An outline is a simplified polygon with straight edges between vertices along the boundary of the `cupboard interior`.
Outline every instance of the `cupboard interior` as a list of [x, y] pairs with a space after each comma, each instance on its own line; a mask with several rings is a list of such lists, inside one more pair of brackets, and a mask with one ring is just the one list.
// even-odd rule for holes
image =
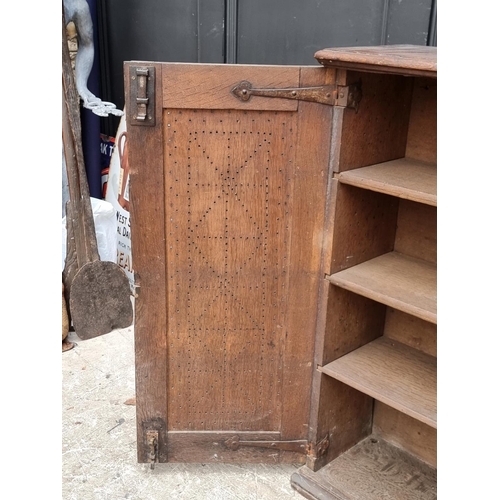
[[291, 477], [294, 487], [310, 498], [319, 498], [313, 494], [316, 488], [331, 493], [336, 498], [358, 498], [357, 485], [363, 476], [376, 492], [382, 483], [379, 467], [381, 455], [398, 466], [400, 478], [392, 477], [390, 485], [384, 484], [398, 499], [398, 482], [403, 476], [419, 478], [408, 498], [434, 498], [436, 486], [437, 390], [437, 309], [436, 286], [437, 252], [437, 214], [436, 79], [350, 72], [344, 74], [345, 82], [362, 81], [363, 94], [359, 113], [343, 114], [341, 122], [342, 139], [333, 181], [332, 249], [327, 259], [323, 292], [323, 320], [319, 319], [315, 361], [319, 388], [313, 405], [314, 439], [329, 435], [330, 445], [323, 455], [311, 458], [301, 472]]

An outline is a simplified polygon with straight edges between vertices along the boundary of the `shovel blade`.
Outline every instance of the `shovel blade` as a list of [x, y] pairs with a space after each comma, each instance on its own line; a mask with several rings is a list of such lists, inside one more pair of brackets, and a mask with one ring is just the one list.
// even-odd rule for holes
[[133, 311], [129, 281], [123, 270], [116, 263], [105, 261], [93, 261], [82, 266], [75, 276], [70, 289], [69, 305], [71, 317], [76, 334], [80, 339], [85, 340], [103, 335], [116, 329], [125, 328], [131, 325], [133, 321]]

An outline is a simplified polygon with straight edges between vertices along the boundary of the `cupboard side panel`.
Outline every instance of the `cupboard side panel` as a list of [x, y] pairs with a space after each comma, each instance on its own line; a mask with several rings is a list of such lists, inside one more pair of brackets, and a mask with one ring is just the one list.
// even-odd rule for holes
[[348, 71], [344, 81], [348, 84], [361, 81], [362, 96], [357, 114], [353, 109], [345, 108], [343, 112], [341, 144], [339, 154], [338, 164], [335, 171], [340, 172], [404, 157], [405, 153], [411, 102], [412, 78], [395, 75], [374, 74]]
[[423, 320], [392, 308], [387, 308], [384, 332], [385, 336], [436, 357], [437, 355], [437, 325]]
[[393, 250], [396, 229], [398, 209], [398, 200], [390, 196], [339, 183], [335, 202], [336, 206], [335, 213], [332, 258], [330, 270], [333, 273], [346, 269]]
[[407, 157], [433, 163], [437, 163], [437, 79], [433, 78], [416, 78], [414, 84], [406, 150]]
[[436, 207], [418, 203], [407, 200], [399, 200], [399, 206], [397, 228], [394, 246], [394, 250], [407, 255], [425, 260], [435, 264], [437, 263], [437, 211]]
[[[323, 242], [325, 234], [325, 213], [327, 193], [332, 113], [332, 108], [315, 103], [300, 102], [298, 114], [298, 132], [296, 144], [293, 145], [296, 150], [296, 160], [293, 173], [292, 231], [290, 255], [290, 270], [289, 293], [287, 309], [287, 323], [288, 327], [284, 353], [283, 376], [283, 403], [282, 439], [306, 439], [308, 434], [308, 426], [313, 357], [319, 287], [321, 278]], [[313, 86], [334, 83], [335, 70], [325, 70], [321, 68], [301, 68], [300, 86]]]

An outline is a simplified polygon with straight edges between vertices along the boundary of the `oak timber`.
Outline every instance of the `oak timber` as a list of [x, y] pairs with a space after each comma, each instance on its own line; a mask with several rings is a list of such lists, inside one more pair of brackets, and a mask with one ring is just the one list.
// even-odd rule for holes
[[342, 116], [337, 119], [338, 125], [341, 129], [341, 135], [336, 137], [335, 149], [339, 150], [333, 158], [335, 171], [340, 172], [397, 159], [405, 156], [410, 112], [411, 108], [413, 83], [411, 79], [396, 75], [384, 75], [356, 72], [349, 72], [338, 70], [338, 85], [360, 85], [362, 94], [359, 108], [357, 112], [349, 108], [341, 108]]
[[436, 290], [437, 276], [436, 265], [396, 252], [391, 252], [331, 275], [327, 278], [331, 283], [420, 318], [437, 324], [437, 295]]
[[308, 467], [302, 467], [291, 476], [291, 485], [308, 498], [324, 500], [435, 500], [437, 496], [437, 470], [400, 449], [391, 445], [376, 435], [371, 435], [359, 443], [317, 472], [312, 472]]
[[424, 260], [430, 263], [437, 264], [437, 207], [432, 206], [407, 200], [401, 199], [399, 203], [397, 227], [394, 243], [394, 251], [413, 257]]
[[334, 273], [361, 263], [394, 250], [394, 241], [396, 232], [399, 200], [393, 197], [367, 190], [363, 190], [352, 186], [342, 184], [335, 180], [338, 184], [336, 192], [333, 237], [333, 244], [330, 267], [325, 269], [325, 273]]
[[[231, 94], [231, 87], [244, 78], [259, 87], [312, 86], [335, 83], [335, 70], [318, 67], [298, 68], [180, 64], [158, 64], [156, 127], [134, 127], [134, 208], [142, 225], [135, 227], [140, 297], [148, 297], [149, 301], [139, 300], [137, 325], [149, 323], [150, 332], [138, 327], [136, 372], [141, 376], [141, 391], [147, 391], [156, 401], [138, 400], [139, 447], [144, 446], [140, 438], [145, 428], [152, 427], [160, 432], [160, 462], [206, 460], [214, 446], [211, 436], [226, 432], [279, 432], [282, 441], [307, 440], [318, 288], [325, 283], [322, 261], [326, 197], [333, 177], [329, 163], [331, 131], [333, 108], [313, 103], [254, 97], [244, 104]], [[263, 461], [305, 461], [306, 456], [286, 451], [276, 456], [258, 452]], [[365, 434], [371, 427], [372, 399], [357, 393], [368, 423], [361, 423]], [[222, 456], [229, 461], [251, 461], [256, 453], [243, 450]], [[351, 422], [358, 406], [343, 412], [343, 421]], [[344, 441], [347, 447], [360, 440], [358, 434]], [[143, 373], [151, 376], [152, 389], [142, 377]], [[143, 147], [148, 136], [147, 152]]]
[[[299, 436], [308, 437], [304, 432], [309, 419], [311, 385], [303, 380], [310, 380], [312, 376], [311, 364], [314, 354], [316, 315], [310, 313], [317, 308], [319, 289], [319, 285], [322, 281], [322, 246], [318, 244], [318, 239], [324, 236], [325, 205], [316, 203], [316, 197], [327, 198], [331, 172], [328, 171], [330, 127], [325, 125], [332, 122], [333, 108], [308, 102], [299, 102], [298, 111], [298, 127], [294, 147], [296, 154], [293, 175], [293, 184], [291, 213], [290, 256], [289, 263], [290, 269], [289, 290], [300, 290], [302, 293], [289, 293], [287, 301], [288, 331], [283, 357], [282, 395], [287, 404], [283, 409], [281, 434], [283, 439], [295, 439]], [[300, 77], [300, 86], [311, 86], [321, 84], [331, 84], [335, 76], [335, 69], [330, 69], [324, 73], [320, 67], [301, 68]]]
[[406, 151], [404, 156], [428, 162], [437, 163], [437, 80], [434, 78], [415, 78], [413, 85], [413, 90], [410, 117], [409, 121]]
[[387, 338], [395, 340], [433, 356], [437, 356], [437, 325], [389, 307], [386, 307], [384, 334]]
[[384, 337], [381, 337], [318, 369], [322, 372], [384, 403], [433, 427], [437, 428], [437, 404], [436, 383], [437, 377], [436, 358]]
[[369, 47], [329, 48], [323, 49], [315, 53], [314, 57], [323, 65], [364, 71], [399, 74], [404, 75], [436, 77], [437, 73], [437, 47], [406, 45], [390, 45]]
[[163, 107], [179, 109], [240, 109], [246, 111], [252, 110], [275, 111], [296, 111], [298, 107], [298, 101], [294, 100], [253, 96], [247, 101], [241, 101], [231, 93], [232, 88], [242, 81], [249, 81], [254, 88], [295, 88], [299, 86], [300, 66], [219, 65], [202, 64], [170, 63], [167, 71], [163, 73]]
[[437, 165], [407, 158], [402, 158], [387, 162], [344, 172], [338, 174], [339, 181], [346, 184], [426, 204], [437, 206]]
[[373, 433], [378, 435], [388, 442], [409, 452], [433, 467], [437, 467], [437, 429], [434, 428], [399, 411], [379, 401], [374, 401], [373, 424]]
[[[167, 398], [167, 341], [165, 333], [167, 329], [166, 305], [167, 297], [165, 269], [166, 261], [165, 238], [165, 203], [161, 194], [164, 184], [164, 158], [162, 145], [163, 129], [163, 121], [158, 119], [153, 127], [130, 126], [128, 132], [130, 176], [130, 215], [133, 237], [131, 242], [134, 261], [136, 294], [134, 335], [135, 341], [135, 371], [137, 427], [137, 442], [138, 462], [146, 462], [149, 451], [146, 440], [145, 431], [152, 429], [158, 430], [158, 438], [159, 462], [167, 462], [166, 425], [168, 405]], [[161, 77], [162, 69], [160, 64], [155, 64], [156, 78], [156, 95], [162, 95]], [[125, 95], [130, 95], [129, 79], [131, 63], [126, 63], [125, 68]], [[156, 117], [161, 117], [161, 100], [157, 99], [154, 104]], [[130, 106], [126, 106], [127, 123], [131, 123]]]

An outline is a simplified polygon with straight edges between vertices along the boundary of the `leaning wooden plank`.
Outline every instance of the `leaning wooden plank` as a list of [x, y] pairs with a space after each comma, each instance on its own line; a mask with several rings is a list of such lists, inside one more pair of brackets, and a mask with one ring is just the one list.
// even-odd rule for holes
[[437, 206], [437, 169], [435, 164], [428, 163], [407, 158], [398, 159], [370, 166], [343, 172], [338, 175], [339, 182], [366, 189], [433, 206]]
[[320, 371], [414, 418], [432, 427], [437, 429], [437, 365], [436, 358], [420, 351], [385, 337], [381, 337], [318, 369]]
[[435, 500], [437, 496], [437, 471], [404, 451], [389, 444], [375, 435], [371, 435], [315, 473], [306, 466], [300, 468], [291, 476], [291, 485], [307, 498], [312, 498], [320, 500], [372, 500], [376, 499], [393, 500]]
[[430, 322], [437, 324], [437, 274], [436, 265], [431, 263], [395, 252], [389, 252], [373, 259], [334, 274], [328, 278], [331, 283], [374, 300]]

